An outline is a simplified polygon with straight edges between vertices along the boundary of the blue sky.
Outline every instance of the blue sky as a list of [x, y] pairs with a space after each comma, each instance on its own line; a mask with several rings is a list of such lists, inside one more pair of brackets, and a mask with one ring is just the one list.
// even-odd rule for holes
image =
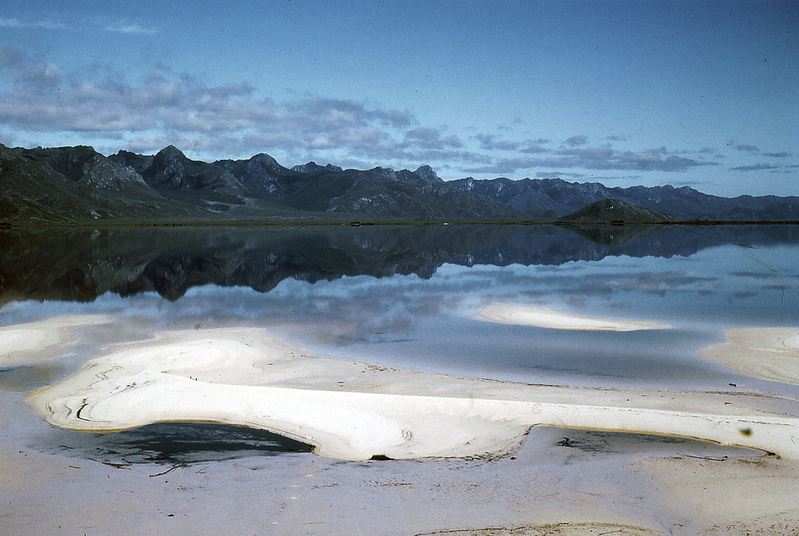
[[673, 184], [720, 195], [799, 195], [799, 2], [732, 1], [525, 1], [448, 2], [411, 0], [378, 2], [243, 1], [235, 3], [164, 1], [63, 3], [13, 0], [0, 3], [0, 143], [11, 146], [91, 145], [106, 155], [122, 149], [151, 154], [172, 143], [195, 159], [245, 158], [264, 151], [288, 167], [311, 160], [364, 169], [380, 165], [398, 169], [430, 164], [442, 178], [552, 177], [617, 186]]

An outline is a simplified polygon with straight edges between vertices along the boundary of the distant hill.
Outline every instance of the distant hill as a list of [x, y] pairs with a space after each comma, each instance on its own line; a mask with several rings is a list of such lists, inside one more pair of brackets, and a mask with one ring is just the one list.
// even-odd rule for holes
[[576, 211], [557, 219], [558, 222], [591, 224], [602, 223], [622, 224], [629, 223], [663, 223], [679, 221], [674, 216], [653, 210], [633, 206], [625, 202], [614, 199], [604, 199], [590, 204]]
[[799, 197], [783, 197], [771, 196], [755, 197], [747, 195], [731, 198], [708, 195], [689, 187], [675, 188], [669, 185], [652, 187], [636, 186], [625, 188], [609, 188], [599, 183], [568, 182], [558, 178], [513, 180], [505, 178], [481, 180], [466, 178], [450, 182], [451, 184], [470, 192], [502, 202], [523, 213], [530, 219], [552, 221], [578, 210], [594, 202], [605, 199], [614, 199], [634, 206], [669, 214], [680, 220], [741, 221], [799, 221]]
[[328, 163], [324, 166], [311, 162], [288, 169], [263, 152], [245, 160], [221, 160], [211, 163], [191, 159], [172, 145], [151, 156], [122, 151], [107, 157], [86, 146], [47, 148], [10, 148], [0, 145], [0, 222], [3, 226], [44, 224], [155, 223], [285, 222], [290, 223], [415, 222], [510, 222], [645, 223], [693, 220], [734, 221], [799, 221], [799, 197], [751, 196], [728, 198], [708, 195], [687, 187], [654, 187], [608, 188], [598, 183], [570, 183], [560, 179], [514, 180], [507, 179], [442, 181], [433, 169], [425, 165], [413, 171], [378, 167], [368, 170], [343, 169]]

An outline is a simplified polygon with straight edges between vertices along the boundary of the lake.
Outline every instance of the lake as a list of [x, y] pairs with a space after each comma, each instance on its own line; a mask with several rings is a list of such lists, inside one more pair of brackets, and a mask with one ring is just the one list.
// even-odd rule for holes
[[[666, 382], [706, 386], [748, 381], [695, 357], [695, 350], [722, 340], [722, 329], [741, 326], [793, 326], [798, 324], [799, 230], [789, 226], [675, 227], [620, 241], [605, 236], [595, 241], [564, 228], [544, 226], [516, 227], [408, 226], [398, 227], [246, 228], [49, 231], [36, 235], [5, 232], [0, 287], [0, 326], [63, 315], [95, 314], [113, 317], [121, 339], [125, 330], [133, 330], [129, 337], [147, 337], [152, 331], [239, 325], [263, 327], [325, 354], [370, 360], [392, 365], [525, 381], [655, 385]], [[617, 333], [561, 331], [491, 323], [479, 319], [474, 311], [488, 304], [534, 305], [589, 316], [652, 320], [672, 325], [672, 331]]]
[[[317, 354], [364, 361], [383, 366], [535, 384], [623, 388], [756, 391], [793, 399], [799, 396], [798, 386], [740, 374], [696, 355], [699, 350], [725, 341], [725, 328], [799, 326], [799, 228], [792, 226], [637, 226], [593, 228], [543, 226], [417, 226], [251, 227], [0, 231], [0, 327], [71, 315], [101, 315], [109, 322], [79, 326], [59, 355], [0, 369], [6, 449], [33, 452], [45, 457], [65, 457], [71, 467], [89, 463], [148, 466], [150, 474], [165, 471], [178, 461], [191, 464], [246, 460], [251, 466], [266, 467], [290, 481], [293, 469], [314, 459], [305, 445], [259, 431], [204, 424], [160, 424], [116, 434], [83, 434], [57, 429], [32, 416], [23, 401], [25, 393], [59, 381], [114, 343], [149, 340], [155, 333], [176, 330], [202, 331], [233, 327], [258, 327]], [[622, 332], [563, 330], [489, 322], [476, 314], [482, 307], [501, 304], [542, 307], [573, 315], [659, 322], [671, 329]], [[672, 439], [657, 441], [575, 432], [585, 445], [600, 442], [610, 451], [638, 452], [669, 450]], [[409, 466], [380, 466], [389, 472], [401, 489]], [[704, 452], [705, 445], [679, 440], [680, 451]], [[556, 433], [529, 439], [536, 444], [559, 438]], [[502, 520], [504, 509], [496, 505], [488, 518]], [[265, 459], [285, 459], [279, 471]], [[439, 472], [454, 467], [430, 461]], [[423, 524], [407, 525], [410, 531], [429, 528]], [[468, 470], [488, 471], [482, 463]]]

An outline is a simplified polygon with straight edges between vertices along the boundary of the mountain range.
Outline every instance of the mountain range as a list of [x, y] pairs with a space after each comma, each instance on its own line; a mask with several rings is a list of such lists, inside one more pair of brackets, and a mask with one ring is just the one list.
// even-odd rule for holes
[[172, 145], [151, 156], [122, 151], [107, 157], [87, 146], [25, 149], [0, 146], [0, 223], [7, 226], [74, 224], [267, 222], [272, 223], [446, 222], [513, 222], [540, 221], [568, 223], [664, 223], [689, 220], [718, 221], [799, 221], [799, 197], [745, 196], [726, 198], [702, 193], [688, 187], [652, 187], [610, 188], [598, 183], [572, 183], [560, 179], [520, 180], [507, 179], [477, 180], [469, 178], [445, 182], [426, 164], [413, 171], [378, 167], [368, 170], [345, 169], [329, 164], [324, 166], [311, 162], [288, 169], [266, 154], [258, 154], [246, 160], [221, 160], [211, 163], [191, 159]]
[[598, 183], [567, 182], [559, 178], [513, 180], [506, 178], [479, 180], [470, 177], [449, 183], [465, 190], [499, 201], [523, 213], [531, 220], [548, 221], [563, 219], [571, 219], [570, 215], [597, 201], [610, 200], [620, 201], [632, 206], [670, 215], [674, 220], [735, 221], [799, 221], [799, 197], [759, 196], [743, 195], [732, 198], [723, 197], [706, 194], [687, 186], [678, 188], [668, 185], [651, 187], [637, 186], [625, 188], [610, 188]]

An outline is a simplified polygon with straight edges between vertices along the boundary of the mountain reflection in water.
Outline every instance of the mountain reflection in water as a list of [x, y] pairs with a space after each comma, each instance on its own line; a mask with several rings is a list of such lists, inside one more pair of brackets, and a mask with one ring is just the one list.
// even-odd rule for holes
[[82, 229], [26, 231], [0, 231], [0, 305], [17, 300], [39, 300], [92, 301], [108, 291], [124, 297], [152, 291], [173, 302], [193, 287], [211, 284], [223, 287], [249, 287], [259, 292], [269, 292], [287, 278], [312, 282], [362, 275], [377, 277], [414, 274], [428, 279], [445, 263], [464, 265], [557, 265], [580, 260], [596, 261], [611, 256], [648, 257], [690, 256], [704, 249], [728, 243], [747, 247], [799, 242], [799, 229], [795, 226], [727, 226], [693, 227], [634, 226], [581, 227], [480, 225], [424, 226], [401, 226], [348, 227], [330, 226], [288, 228], [262, 227], [123, 229]]

